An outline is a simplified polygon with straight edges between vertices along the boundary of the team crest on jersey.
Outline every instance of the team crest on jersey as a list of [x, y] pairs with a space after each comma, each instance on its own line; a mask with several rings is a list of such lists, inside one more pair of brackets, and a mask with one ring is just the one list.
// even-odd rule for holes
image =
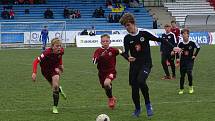
[[168, 39], [172, 38], [170, 37], [172, 36], [168, 36]]
[[192, 46], [189, 46], [189, 50], [193, 49], [192, 48]]
[[134, 42], [135, 41], [130, 41], [130, 44]]
[[140, 40], [142, 42], [145, 40], [144, 37], [141, 37]]
[[107, 53], [110, 55], [108, 56], [112, 56], [112, 52]]
[[185, 56], [189, 55], [189, 51], [184, 51], [184, 55], [187, 55]]
[[109, 78], [113, 78], [113, 74], [109, 74]]

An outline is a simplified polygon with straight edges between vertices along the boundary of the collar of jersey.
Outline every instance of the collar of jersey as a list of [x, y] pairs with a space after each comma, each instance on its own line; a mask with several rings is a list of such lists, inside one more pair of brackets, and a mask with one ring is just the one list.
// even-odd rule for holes
[[135, 34], [129, 33], [131, 36], [135, 36], [139, 34], [139, 29], [137, 27], [137, 32]]
[[183, 41], [183, 44], [188, 44], [189, 42], [189, 40], [186, 42]]

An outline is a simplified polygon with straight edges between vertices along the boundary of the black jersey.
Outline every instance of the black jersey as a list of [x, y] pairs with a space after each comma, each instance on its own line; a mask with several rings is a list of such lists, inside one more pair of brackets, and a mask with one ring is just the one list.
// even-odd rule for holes
[[170, 32], [171, 33], [166, 33], [162, 34], [162, 38], [166, 40], [173, 45], [171, 46], [167, 44], [161, 43], [160, 47], [160, 51], [164, 54], [171, 54], [171, 52], [173, 49], [173, 47], [176, 47], [176, 42], [177, 44], [176, 38], [174, 33]]
[[135, 34], [127, 34], [124, 38], [124, 53], [123, 55], [128, 61], [129, 53], [130, 50], [130, 56], [134, 57], [137, 59], [132, 63], [137, 64], [142, 64], [146, 65], [150, 67], [152, 66], [152, 62], [150, 48], [150, 44], [149, 42], [150, 40], [160, 42], [162, 41], [162, 38], [158, 38], [156, 35], [145, 29], [141, 30], [137, 30], [139, 31]]
[[[188, 41], [187, 43], [183, 42], [180, 42], [178, 45], [178, 47], [182, 49], [181, 56], [181, 61], [186, 60], [192, 60], [192, 56], [197, 56], [198, 53], [200, 49], [200, 47], [197, 43], [192, 41]], [[195, 54], [194, 51], [195, 47], [196, 49]]]

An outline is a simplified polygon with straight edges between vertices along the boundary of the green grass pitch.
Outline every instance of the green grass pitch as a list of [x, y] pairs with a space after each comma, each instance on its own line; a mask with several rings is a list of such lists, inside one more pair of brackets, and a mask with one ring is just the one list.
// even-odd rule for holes
[[[114, 110], [110, 110], [107, 106], [107, 99], [103, 90], [100, 86], [98, 81], [96, 65], [92, 65], [91, 58], [92, 54], [95, 48], [77, 48], [74, 47], [65, 49], [65, 54], [63, 58], [65, 69], [65, 71], [61, 78], [61, 84], [68, 97], [66, 101], [60, 98], [59, 106], [59, 114], [51, 114], [52, 102], [52, 94], [51, 89], [47, 81], [44, 80], [38, 67], [37, 81], [34, 84], [31, 79], [32, 67], [32, 62], [35, 57], [40, 55], [41, 51], [39, 50], [0, 50], [0, 121], [95, 121], [98, 114], [105, 113], [111, 118], [111, 121], [147, 121], [144, 103], [142, 96], [141, 97], [141, 103], [143, 111], [138, 119], [131, 117], [134, 107], [131, 98], [131, 90], [128, 84], [128, 70], [129, 66], [127, 61], [120, 56], [117, 57], [117, 77], [113, 83], [113, 93], [118, 99], [117, 105]], [[150, 121], [215, 121], [215, 58], [214, 54], [215, 50], [215, 46], [202, 46], [202, 47], [195, 63], [193, 72], [194, 80], [194, 94], [188, 94], [186, 90], [184, 95], [177, 95], [179, 84], [179, 69], [177, 69], [177, 80], [160, 80], [164, 73], [161, 67], [160, 60], [160, 53], [158, 47], [151, 47], [153, 63], [152, 71], [147, 81], [150, 89], [151, 100], [154, 110], [154, 115]], [[185, 89], [187, 88], [187, 79]]]

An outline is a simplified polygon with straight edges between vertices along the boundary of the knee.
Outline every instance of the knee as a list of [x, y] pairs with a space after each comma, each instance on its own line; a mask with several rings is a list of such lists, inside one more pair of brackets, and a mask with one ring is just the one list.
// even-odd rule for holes
[[59, 91], [59, 86], [57, 85], [53, 85], [53, 91]]

